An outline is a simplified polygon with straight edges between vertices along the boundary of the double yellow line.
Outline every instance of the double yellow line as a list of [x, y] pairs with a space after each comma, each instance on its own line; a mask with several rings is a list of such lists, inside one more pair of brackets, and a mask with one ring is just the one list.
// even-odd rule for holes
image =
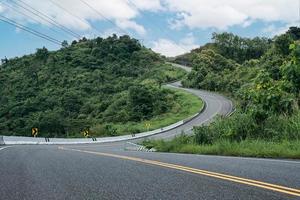
[[59, 148], [59, 149], [64, 150], [73, 151], [91, 154], [102, 156], [112, 157], [120, 159], [129, 160], [147, 164], [159, 166], [178, 170], [192, 173], [206, 176], [213, 177], [219, 179], [230, 181], [238, 183], [257, 187], [282, 193], [300, 197], [300, 190], [292, 188], [282, 186], [268, 183], [255, 180], [248, 179], [224, 174], [193, 168], [167, 163], [162, 162], [153, 160], [144, 159], [133, 157], [125, 156], [114, 154], [98, 152], [90, 151], [60, 147]]

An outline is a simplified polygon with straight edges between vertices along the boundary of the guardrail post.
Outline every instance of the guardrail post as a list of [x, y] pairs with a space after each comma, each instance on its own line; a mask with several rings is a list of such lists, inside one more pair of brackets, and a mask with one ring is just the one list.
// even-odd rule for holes
[[3, 136], [0, 136], [0, 145], [4, 145], [5, 144], [3, 138]]

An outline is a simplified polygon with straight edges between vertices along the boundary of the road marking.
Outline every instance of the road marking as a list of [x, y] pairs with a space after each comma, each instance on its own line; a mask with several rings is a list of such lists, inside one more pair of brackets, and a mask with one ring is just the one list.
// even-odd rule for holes
[[58, 147], [58, 149], [69, 151], [73, 151], [78, 152], [91, 154], [101, 156], [111, 157], [121, 159], [134, 161], [147, 164], [159, 166], [178, 170], [192, 173], [207, 176], [238, 183], [257, 187], [282, 193], [300, 197], [300, 190], [279, 185], [264, 182], [255, 180], [238, 177], [209, 171], [194, 168], [178, 165], [152, 160], [145, 159], [120, 155], [114, 154], [83, 150], [67, 148], [62, 147]]
[[8, 148], [13, 147], [11, 146], [8, 146], [0, 148], [0, 151], [5, 149]]

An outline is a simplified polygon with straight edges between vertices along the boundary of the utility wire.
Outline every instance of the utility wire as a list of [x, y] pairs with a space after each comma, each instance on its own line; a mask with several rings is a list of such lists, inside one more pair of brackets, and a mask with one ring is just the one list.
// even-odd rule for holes
[[[15, 12], [29, 18], [35, 22], [37, 23], [41, 23], [41, 22], [32, 16], [29, 15], [21, 11], [20, 11], [8, 3], [4, 1], [2, 3], [6, 6], [13, 10], [15, 11], [13, 12]], [[60, 32], [55, 29], [51, 27], [49, 27], [49, 29], [56, 33], [61, 34]]]
[[44, 39], [58, 45], [61, 45], [61, 41], [58, 40], [52, 37], [35, 30], [31, 28], [21, 24], [17, 23], [17, 22], [10, 19], [2, 15], [0, 15], [0, 20], [6, 23], [21, 29], [32, 34], [36, 36]]
[[[72, 36], [73, 37], [77, 37], [75, 38], [80, 39], [81, 37], [80, 35], [76, 33], [64, 26], [57, 22], [47, 15], [42, 13], [28, 4], [26, 3], [22, 0], [17, 1], [13, 0], [12, 0], [16, 5], [22, 8], [36, 16], [42, 19], [52, 25], [58, 28], [68, 34]], [[18, 2], [21, 2], [23, 5], [22, 5]], [[26, 6], [23, 6], [24, 4]]]
[[116, 27], [122, 32], [126, 34], [124, 35], [129, 35], [129, 33], [124, 29], [118, 26], [117, 25], [115, 22], [108, 18], [99, 11], [92, 6], [84, 0], [78, 0], [80, 1], [96, 13], [102, 18], [103, 18], [110, 23]]
[[87, 25], [90, 25], [94, 30], [100, 34], [101, 34], [101, 31], [99, 30], [91, 24], [88, 23], [83, 19], [67, 10], [67, 9], [63, 7], [56, 2], [52, 0], [49, 0], [52, 4], [64, 11], [69, 14], [69, 15], [74, 17], [78, 20], [82, 22]]

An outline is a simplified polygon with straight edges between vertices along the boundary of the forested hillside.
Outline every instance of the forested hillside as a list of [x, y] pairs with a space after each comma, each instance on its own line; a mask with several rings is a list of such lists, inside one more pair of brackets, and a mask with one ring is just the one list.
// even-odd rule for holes
[[[271, 39], [258, 37], [252, 38], [243, 38], [231, 33], [227, 33], [213, 34], [212, 42], [192, 51], [189, 53], [175, 58], [175, 62], [180, 63], [186, 63], [192, 67], [192, 72], [185, 77], [183, 84], [188, 87], [199, 88], [219, 92], [231, 97], [235, 102], [237, 110], [230, 118], [220, 118], [214, 122], [209, 126], [195, 127], [194, 131], [195, 136], [191, 138], [183, 138], [172, 141], [177, 144], [169, 148], [168, 151], [175, 151], [207, 153], [230, 155], [258, 155], [260, 153], [258, 142], [269, 142], [278, 144], [283, 148], [272, 151], [272, 147], [265, 144], [260, 146], [271, 151], [270, 152], [261, 154], [264, 156], [273, 156], [300, 157], [300, 150], [299, 146], [300, 134], [300, 112], [299, 112], [300, 100], [300, 28], [295, 27], [291, 27], [286, 33], [275, 37]], [[193, 145], [191, 144], [201, 145], [189, 150], [185, 149], [187, 145]], [[244, 154], [240, 152], [245, 149]], [[244, 144], [250, 144], [250, 147]], [[180, 150], [182, 145], [183, 150]]]
[[[138, 41], [127, 36], [118, 37], [114, 35], [105, 39], [99, 37], [92, 40], [83, 39], [79, 41], [73, 41], [70, 46], [65, 42], [59, 51], [49, 51], [45, 48], [37, 49], [36, 53], [19, 58], [3, 59], [0, 68], [0, 133], [8, 135], [24, 135], [31, 136], [31, 127], [39, 127], [40, 136], [58, 137], [79, 136], [82, 130], [89, 128], [94, 135], [113, 135], [124, 134], [113, 127], [114, 123], [139, 122], [173, 111], [177, 112], [180, 107], [176, 102], [183, 96], [174, 92], [160, 87], [162, 83], [177, 79], [183, 76], [185, 72], [164, 63], [163, 59], [157, 54], [142, 46]], [[129, 133], [141, 130], [125, 130]]]

